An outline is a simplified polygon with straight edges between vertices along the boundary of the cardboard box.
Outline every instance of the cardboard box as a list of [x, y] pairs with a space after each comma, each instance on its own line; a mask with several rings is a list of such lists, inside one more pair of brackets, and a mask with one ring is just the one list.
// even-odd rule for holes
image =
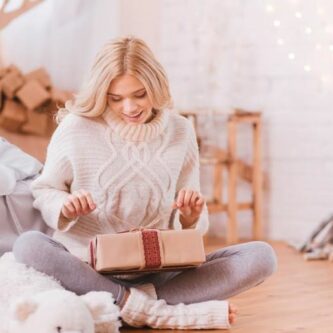
[[27, 116], [25, 108], [20, 104], [12, 100], [6, 100], [4, 103], [4, 107], [2, 112], [0, 115], [0, 125], [9, 131], [19, 132], [23, 124], [27, 121]]
[[1, 81], [0, 82], [0, 113], [1, 113], [3, 106], [3, 93]]
[[[11, 101], [16, 102], [13, 104], [9, 103], [10, 109], [6, 108], [5, 116], [1, 120], [3, 126], [12, 131], [16, 131], [21, 132], [48, 136], [52, 135], [57, 126], [55, 118], [57, 112], [59, 108], [63, 107], [66, 101], [73, 98], [73, 94], [67, 91], [61, 90], [54, 87], [48, 74], [44, 68], [40, 68], [29, 73], [25, 77], [15, 65], [0, 68], [0, 115], [6, 101]], [[12, 109], [17, 109], [14, 113]]]
[[1, 68], [0, 69], [0, 79], [1, 79], [6, 75], [8, 71], [7, 67], [3, 67]]
[[198, 266], [205, 261], [205, 255], [202, 234], [195, 229], [177, 230], [167, 230], [145, 229], [143, 230], [112, 234], [107, 234], [97, 235], [90, 243], [90, 262], [95, 271], [113, 274], [149, 271], [177, 270], [191, 268]]
[[48, 130], [48, 118], [49, 118], [48, 114], [44, 113], [39, 113], [33, 110], [27, 110], [27, 122], [22, 125], [21, 131], [25, 133], [38, 135], [45, 136]]
[[33, 110], [39, 107], [50, 100], [51, 96], [51, 95], [39, 82], [35, 80], [31, 80], [31, 81], [26, 82], [22, 88], [16, 93], [16, 95], [21, 101], [26, 108], [30, 110]]
[[25, 81], [21, 74], [18, 73], [14, 71], [15, 72], [10, 72], [5, 75], [1, 80], [1, 83], [2, 89], [5, 95], [9, 98], [13, 98], [18, 90], [22, 87]]
[[73, 98], [73, 94], [67, 91], [61, 90], [54, 87], [51, 90], [51, 95], [52, 99], [56, 104], [58, 108], [63, 107], [67, 101]]
[[8, 66], [7, 68], [7, 72], [10, 73], [16, 73], [22, 76], [22, 72], [20, 71], [18, 67], [12, 64], [13, 65]]
[[39, 69], [32, 71], [25, 75], [25, 78], [27, 82], [30, 81], [35, 80], [39, 82], [43, 87], [47, 89], [51, 88], [52, 84], [51, 80], [49, 75], [44, 68], [39, 68]]

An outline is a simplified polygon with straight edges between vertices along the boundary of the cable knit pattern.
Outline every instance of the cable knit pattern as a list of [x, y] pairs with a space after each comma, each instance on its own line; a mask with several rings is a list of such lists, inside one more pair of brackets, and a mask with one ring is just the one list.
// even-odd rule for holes
[[[152, 227], [161, 229], [180, 228], [178, 211], [172, 211], [172, 204], [179, 190], [183, 187], [199, 191], [199, 159], [195, 133], [191, 122], [170, 110], [158, 111], [149, 123], [136, 125], [125, 123], [117, 115], [107, 112], [101, 117], [91, 119], [70, 114], [65, 118], [55, 131], [48, 148], [46, 162], [41, 176], [32, 183], [32, 190], [35, 198], [34, 206], [41, 211], [46, 223], [56, 230], [54, 237], [61, 242], [75, 255], [86, 261], [88, 241], [96, 234], [120, 232], [139, 227]], [[91, 193], [97, 207], [91, 214], [70, 221], [60, 218], [61, 209], [69, 193], [83, 188]], [[208, 210], [204, 206], [204, 210], [195, 226], [204, 233], [208, 227]]]

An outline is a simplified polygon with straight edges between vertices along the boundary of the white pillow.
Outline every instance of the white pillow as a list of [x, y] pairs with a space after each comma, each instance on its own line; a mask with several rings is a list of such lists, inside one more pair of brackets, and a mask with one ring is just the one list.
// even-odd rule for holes
[[10, 143], [6, 140], [0, 136], [0, 195], [8, 195], [12, 193], [17, 181], [32, 177], [39, 173], [43, 166], [39, 161], [24, 152], [16, 146]]

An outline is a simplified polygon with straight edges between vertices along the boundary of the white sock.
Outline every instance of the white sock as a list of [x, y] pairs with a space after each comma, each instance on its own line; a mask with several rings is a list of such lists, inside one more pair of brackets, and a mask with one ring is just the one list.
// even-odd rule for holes
[[208, 301], [199, 303], [195, 303], [186, 305], [182, 303], [175, 305], [169, 305], [163, 300], [157, 300], [150, 297], [144, 292], [136, 288], [131, 288], [129, 297], [121, 311], [121, 316], [124, 321], [131, 326], [138, 327], [148, 326], [153, 328], [164, 329], [225, 329], [230, 328], [229, 319], [229, 307], [227, 301]]

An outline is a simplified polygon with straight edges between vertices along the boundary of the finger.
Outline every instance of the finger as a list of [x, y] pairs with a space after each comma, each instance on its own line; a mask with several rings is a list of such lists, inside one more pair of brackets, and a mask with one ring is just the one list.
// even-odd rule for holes
[[177, 208], [177, 204], [175, 200], [172, 205], [172, 209], [176, 209]]
[[94, 202], [90, 193], [84, 190], [80, 190], [76, 192], [75, 193], [78, 198], [79, 198], [83, 213], [86, 214], [90, 213], [90, 212], [96, 208], [96, 206]]
[[67, 206], [66, 207], [70, 209], [72, 206], [72, 208], [74, 211], [75, 213], [75, 209], [76, 210], [74, 205], [73, 202], [73, 201], [75, 197], [71, 194], [67, 197], [65, 204], [63, 204]]
[[197, 205], [195, 206], [203, 206], [205, 202], [205, 199], [201, 196], [200, 195], [197, 199], [195, 204]]
[[72, 203], [75, 209], [75, 211], [77, 215], [81, 215], [82, 214], [82, 210], [79, 198], [73, 195], [72, 200], [71, 198], [71, 203]]
[[83, 196], [79, 198], [80, 200], [80, 201], [82, 208], [84, 214], [86, 214], [90, 212], [90, 208], [88, 203], [87, 198], [86, 196]]
[[77, 198], [79, 202], [81, 210], [81, 213], [85, 214], [89, 211], [88, 206], [88, 205], [85, 194], [83, 192], [79, 191], [75, 193], [75, 195]]
[[196, 211], [200, 211], [201, 212], [203, 208], [205, 203], [205, 200], [202, 196], [198, 198], [194, 207], [194, 208]]
[[199, 200], [200, 196], [200, 194], [199, 193], [194, 191], [191, 198], [190, 202], [190, 206], [194, 207], [195, 206], [197, 201]]
[[75, 215], [75, 209], [71, 202], [66, 202], [63, 207], [62, 212], [63, 215], [67, 218], [73, 218]]
[[96, 204], [94, 202], [92, 197], [90, 193], [87, 193], [86, 196], [87, 202], [90, 209], [90, 210], [94, 210], [96, 208]]
[[179, 191], [177, 201], [177, 207], [179, 208], [183, 206], [184, 204], [184, 198], [186, 190], [184, 189], [183, 189]]
[[184, 199], [184, 204], [185, 206], [189, 206], [190, 204], [191, 199], [193, 192], [194, 191], [188, 190], [185, 192]]

